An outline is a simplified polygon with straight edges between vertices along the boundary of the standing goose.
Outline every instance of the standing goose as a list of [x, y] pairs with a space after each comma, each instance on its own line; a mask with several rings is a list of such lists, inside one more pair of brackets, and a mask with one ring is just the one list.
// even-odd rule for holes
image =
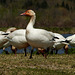
[[45, 49], [49, 47], [52, 47], [54, 43], [54, 34], [53, 33], [43, 29], [37, 29], [33, 27], [35, 23], [36, 16], [34, 11], [32, 10], [27, 10], [27, 11], [19, 15], [23, 15], [30, 16], [31, 17], [30, 21], [27, 26], [26, 29], [26, 36], [27, 42], [31, 45], [29, 46], [33, 46], [32, 47], [30, 58], [32, 58], [33, 48], [44, 48]]
[[[24, 29], [19, 29], [17, 30], [16, 30], [8, 35], [7, 36], [8, 39], [10, 44], [15, 47], [17, 47], [14, 49], [18, 49], [16, 48], [20, 49], [24, 48], [25, 52], [25, 57], [26, 55], [26, 49], [29, 45], [27, 42], [25, 35], [26, 35], [25, 32], [26, 34], [26, 30]], [[15, 54], [16, 52], [18, 50], [15, 50]]]
[[[6, 35], [6, 38], [7, 38], [8, 42], [5, 43], [3, 46], [5, 47], [8, 47], [9, 45], [11, 45], [11, 50], [12, 50], [12, 52], [14, 52], [15, 56], [17, 51], [17, 48], [20, 49], [24, 48], [24, 51], [25, 51], [25, 56], [26, 56], [26, 48], [30, 45], [27, 42], [26, 38], [25, 37], [26, 30], [25, 29], [18, 29], [17, 31], [15, 27], [12, 27], [7, 30], [6, 33], [3, 34]], [[7, 34], [7, 35], [6, 35]], [[5, 48], [4, 49], [5, 49]]]

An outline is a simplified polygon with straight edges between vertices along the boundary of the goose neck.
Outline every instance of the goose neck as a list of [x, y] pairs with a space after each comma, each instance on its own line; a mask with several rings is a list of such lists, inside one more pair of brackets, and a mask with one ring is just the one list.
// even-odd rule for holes
[[36, 15], [32, 16], [28, 25], [26, 29], [32, 29], [35, 23], [36, 16], [34, 16]]

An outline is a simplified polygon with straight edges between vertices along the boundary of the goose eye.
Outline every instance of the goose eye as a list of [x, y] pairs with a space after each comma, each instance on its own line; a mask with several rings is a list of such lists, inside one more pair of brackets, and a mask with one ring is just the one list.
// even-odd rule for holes
[[11, 32], [13, 32], [12, 30]]
[[29, 13], [29, 12], [30, 11], [26, 12]]

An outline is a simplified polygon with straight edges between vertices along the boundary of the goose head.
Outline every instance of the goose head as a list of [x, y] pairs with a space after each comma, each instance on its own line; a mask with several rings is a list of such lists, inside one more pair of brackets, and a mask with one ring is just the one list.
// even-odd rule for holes
[[12, 28], [7, 29], [6, 33], [11, 33], [17, 29], [14, 27], [10, 27]]
[[19, 14], [22, 16], [27, 15], [25, 16], [30, 16], [31, 17], [35, 15], [35, 12], [32, 10], [27, 10], [26, 12]]

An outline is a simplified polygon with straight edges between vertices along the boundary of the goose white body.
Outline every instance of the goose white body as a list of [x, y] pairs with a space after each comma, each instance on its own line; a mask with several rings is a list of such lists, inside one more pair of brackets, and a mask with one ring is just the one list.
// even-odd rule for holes
[[75, 47], [75, 34], [70, 36], [69, 36], [66, 38], [67, 42], [68, 40], [70, 45]]
[[57, 33], [54, 33], [56, 38], [57, 37], [60, 39], [55, 39], [55, 43], [54, 43], [53, 47], [57, 49], [61, 49], [63, 47], [67, 44], [69, 43], [63, 42], [61, 42], [66, 40], [66, 38], [64, 38], [61, 34]]
[[53, 39], [54, 35], [52, 32], [49, 32], [45, 30], [41, 29], [31, 29], [33, 30], [28, 30], [30, 31], [26, 30], [29, 32], [26, 36], [28, 42], [32, 47], [39, 48], [37, 47], [43, 48], [52, 47], [54, 43], [52, 39]]
[[7, 37], [11, 45], [15, 46], [16, 48], [21, 49], [27, 47], [28, 45], [27, 41], [25, 37], [26, 30], [24, 29], [18, 29], [20, 30], [16, 30], [8, 35]]
[[4, 46], [2, 45], [4, 44], [8, 41], [5, 37], [5, 35], [1, 35], [5, 33], [6, 32], [0, 31], [0, 47]]

